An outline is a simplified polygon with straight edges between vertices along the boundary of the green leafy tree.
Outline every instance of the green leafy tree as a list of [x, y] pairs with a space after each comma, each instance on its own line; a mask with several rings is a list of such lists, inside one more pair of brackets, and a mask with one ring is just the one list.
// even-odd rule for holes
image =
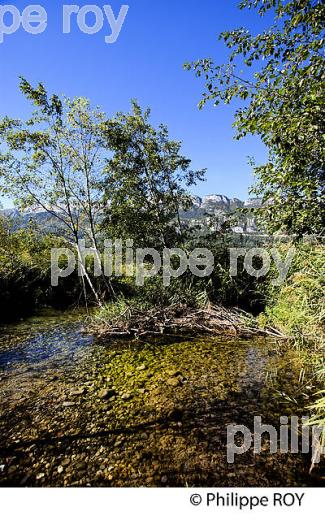
[[195, 171], [190, 169], [191, 160], [180, 154], [181, 143], [170, 139], [167, 127], [161, 124], [156, 130], [150, 122], [150, 109], [144, 110], [133, 100], [131, 113], [119, 113], [104, 125], [107, 139], [107, 145], [113, 152], [113, 156], [107, 163], [107, 175], [104, 186], [105, 190], [106, 212], [105, 226], [109, 228], [115, 237], [133, 239], [136, 245], [147, 247], [169, 247], [175, 245], [184, 239], [184, 232], [180, 216], [181, 209], [189, 208], [193, 202], [185, 190], [204, 178], [205, 170]]
[[270, 28], [255, 36], [244, 28], [221, 33], [220, 37], [230, 50], [229, 62], [223, 65], [215, 65], [212, 59], [204, 59], [184, 66], [188, 69], [194, 69], [197, 76], [205, 78], [206, 86], [200, 105], [201, 109], [210, 100], [217, 106], [220, 102], [229, 103], [234, 100], [241, 101], [241, 108], [236, 112], [235, 125], [237, 139], [249, 134], [258, 135], [269, 149], [269, 158], [267, 164], [253, 167], [258, 181], [252, 191], [263, 199], [263, 207], [256, 211], [271, 232], [283, 231], [296, 234], [299, 238], [305, 234], [321, 234], [324, 230], [324, 143], [324, 50], [325, 4], [320, 0], [245, 0], [240, 3], [240, 8], [257, 9], [260, 17], [271, 11], [274, 15], [274, 23]]
[[[83, 275], [82, 281], [86, 280], [98, 303], [102, 303], [88, 274], [83, 261], [78, 243], [81, 237], [88, 238], [96, 252], [98, 261], [101, 262], [97, 244], [97, 228], [101, 197], [99, 186], [102, 181], [107, 153], [106, 145], [102, 132], [102, 125], [106, 118], [104, 114], [97, 109], [92, 109], [88, 100], [84, 98], [62, 99], [55, 95], [50, 97], [41, 83], [35, 89], [23, 78], [20, 85], [22, 92], [35, 108], [31, 118], [26, 121], [3, 118], [0, 122], [0, 138], [3, 146], [0, 152], [0, 191], [15, 199], [16, 205], [21, 209], [41, 209], [47, 212], [60, 224], [68, 239], [75, 245]], [[111, 292], [112, 288], [108, 281]]]

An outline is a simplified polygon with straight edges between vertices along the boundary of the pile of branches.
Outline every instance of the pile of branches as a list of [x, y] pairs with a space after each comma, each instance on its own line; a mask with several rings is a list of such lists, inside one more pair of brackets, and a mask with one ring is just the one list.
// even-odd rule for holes
[[110, 337], [130, 337], [139, 338], [144, 336], [165, 335], [196, 335], [201, 334], [249, 337], [253, 335], [270, 335], [283, 338], [280, 332], [274, 329], [260, 329], [251, 315], [237, 308], [227, 309], [223, 307], [209, 304], [203, 308], [197, 309], [191, 308], [186, 305], [175, 304], [164, 308], [154, 308], [146, 311], [133, 307], [128, 307], [119, 315], [107, 320], [102, 316], [91, 329], [101, 338]]

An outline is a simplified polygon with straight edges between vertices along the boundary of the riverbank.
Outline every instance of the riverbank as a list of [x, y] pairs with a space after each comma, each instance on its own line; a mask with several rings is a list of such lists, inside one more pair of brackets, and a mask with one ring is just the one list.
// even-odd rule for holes
[[[43, 322], [40, 330], [31, 320], [29, 338], [24, 337], [24, 348], [20, 336], [14, 340], [15, 331], [11, 329], [11, 364], [2, 365], [0, 385], [1, 414], [0, 421], [0, 477], [2, 486], [254, 486], [322, 485], [319, 467], [309, 474], [310, 455], [270, 454], [268, 441], [264, 438], [261, 454], [254, 454], [252, 449], [235, 458], [235, 464], [227, 463], [227, 424], [243, 424], [252, 430], [254, 416], [260, 415], [264, 423], [273, 425], [279, 430], [279, 417], [285, 415], [301, 416], [308, 400], [301, 378], [302, 359], [297, 351], [284, 348], [275, 340], [255, 337], [250, 339], [229, 338], [148, 338], [144, 341], [114, 341], [107, 345], [98, 344], [91, 337], [83, 334], [77, 324], [46, 327]], [[13, 356], [13, 351], [30, 351], [31, 341], [39, 355], [31, 358]], [[290, 401], [281, 395], [291, 396]]]

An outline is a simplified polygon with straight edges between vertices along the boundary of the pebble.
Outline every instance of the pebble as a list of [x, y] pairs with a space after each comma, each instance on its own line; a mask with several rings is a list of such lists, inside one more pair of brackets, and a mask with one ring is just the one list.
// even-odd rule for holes
[[116, 395], [116, 391], [112, 389], [103, 389], [99, 391], [98, 396], [101, 399], [109, 399], [115, 396]]
[[87, 463], [85, 462], [80, 462], [76, 464], [76, 469], [79, 470], [83, 470], [87, 468]]
[[167, 370], [167, 374], [172, 377], [182, 376], [182, 373], [178, 370]]
[[167, 381], [167, 385], [169, 386], [176, 387], [180, 386], [181, 384], [180, 380], [175, 377], [171, 378], [170, 377]]
[[30, 475], [28, 474], [26, 475], [21, 479], [20, 484], [22, 486], [24, 486], [27, 482], [30, 477]]
[[86, 389], [84, 388], [79, 388], [81, 389], [77, 389], [70, 392], [70, 395], [73, 396], [80, 396], [85, 394], [86, 393]]

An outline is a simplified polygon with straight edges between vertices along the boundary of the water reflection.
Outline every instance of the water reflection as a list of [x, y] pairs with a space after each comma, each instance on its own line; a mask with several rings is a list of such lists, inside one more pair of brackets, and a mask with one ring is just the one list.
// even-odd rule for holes
[[34, 317], [20, 323], [12, 325], [4, 326], [0, 328], [0, 370], [3, 371], [11, 370], [21, 364], [34, 366], [44, 364], [44, 362], [52, 362], [71, 363], [79, 351], [91, 344], [93, 340], [91, 336], [82, 333], [82, 321], [85, 316], [79, 313], [61, 313], [52, 311], [52, 314], [47, 313], [40, 316]]

